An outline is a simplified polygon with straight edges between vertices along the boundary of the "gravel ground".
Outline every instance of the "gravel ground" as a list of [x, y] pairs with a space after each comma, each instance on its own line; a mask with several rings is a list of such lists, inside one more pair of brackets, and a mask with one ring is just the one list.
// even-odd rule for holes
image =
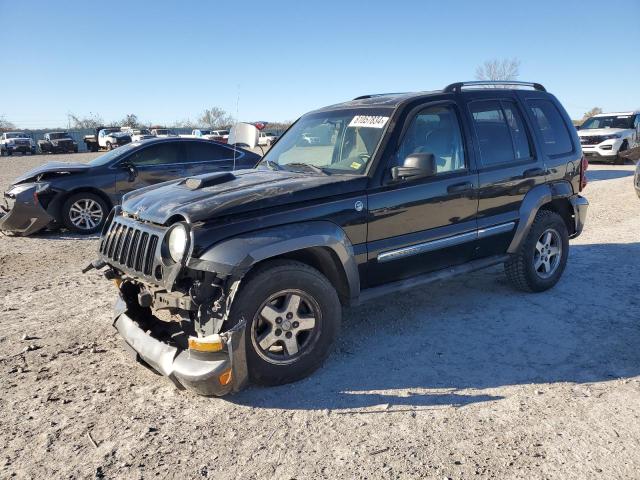
[[[226, 399], [204, 398], [176, 390], [170, 382], [133, 363], [120, 346], [109, 321], [114, 287], [94, 272], [83, 276], [79, 269], [94, 258], [98, 241], [65, 233], [48, 233], [28, 238], [0, 237], [0, 477], [35, 478], [381, 478], [640, 478], [640, 298], [640, 202], [632, 188], [632, 166], [592, 165], [586, 194], [591, 203], [586, 229], [572, 244], [567, 270], [555, 289], [541, 294], [524, 294], [511, 289], [499, 267], [345, 311], [342, 334], [325, 366], [307, 380], [277, 388], [250, 388]], [[17, 175], [52, 156], [0, 158], [0, 191]], [[83, 161], [96, 154], [57, 155], [57, 160]]]

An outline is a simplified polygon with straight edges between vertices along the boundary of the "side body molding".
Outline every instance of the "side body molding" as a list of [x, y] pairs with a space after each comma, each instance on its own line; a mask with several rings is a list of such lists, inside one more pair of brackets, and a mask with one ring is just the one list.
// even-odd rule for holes
[[251, 232], [221, 241], [208, 249], [198, 258], [194, 258], [189, 261], [188, 266], [196, 269], [215, 272], [221, 275], [238, 279], [243, 277], [253, 265], [263, 260], [299, 250], [315, 247], [325, 247], [333, 251], [342, 265], [349, 287], [349, 295], [351, 299], [356, 299], [360, 292], [360, 280], [353, 247], [345, 232], [336, 224], [326, 221], [314, 221], [280, 226]]
[[573, 194], [573, 187], [566, 181], [552, 183], [539, 185], [528, 192], [525, 196], [520, 207], [519, 214], [519, 219], [515, 234], [507, 251], [509, 253], [515, 253], [525, 238], [534, 220], [537, 213], [541, 206], [555, 199], [562, 198], [570, 198]]

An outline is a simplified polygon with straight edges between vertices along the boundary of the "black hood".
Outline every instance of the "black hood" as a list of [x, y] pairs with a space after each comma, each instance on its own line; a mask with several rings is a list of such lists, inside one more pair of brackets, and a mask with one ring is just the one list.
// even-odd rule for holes
[[88, 164], [78, 163], [54, 162], [49, 162], [25, 173], [14, 180], [13, 184], [22, 183], [28, 181], [35, 181], [37, 177], [43, 174], [66, 174], [83, 172], [88, 170], [92, 167]]
[[367, 177], [348, 175], [327, 175], [253, 169], [217, 174], [203, 175], [165, 183], [137, 190], [125, 196], [122, 207], [125, 212], [142, 220], [164, 225], [171, 217], [178, 215], [193, 223], [207, 220], [217, 217], [273, 207], [337, 195], [352, 191], [364, 190], [367, 181]]

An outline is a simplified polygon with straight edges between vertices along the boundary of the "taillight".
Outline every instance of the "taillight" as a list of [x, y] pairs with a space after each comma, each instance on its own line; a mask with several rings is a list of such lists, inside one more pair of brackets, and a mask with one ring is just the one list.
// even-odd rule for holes
[[589, 165], [587, 157], [583, 155], [581, 161], [580, 168], [580, 172], [579, 191], [582, 191], [586, 186], [588, 182], [587, 180], [586, 173], [587, 170]]

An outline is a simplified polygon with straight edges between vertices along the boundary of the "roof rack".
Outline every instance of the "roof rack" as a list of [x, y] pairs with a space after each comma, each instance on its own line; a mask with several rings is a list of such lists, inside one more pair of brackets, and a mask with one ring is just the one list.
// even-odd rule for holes
[[530, 82], [516, 81], [468, 81], [466, 82], [461, 82], [453, 83], [444, 88], [443, 92], [452, 93], [460, 93], [463, 87], [477, 87], [514, 86], [523, 87], [521, 86], [531, 87], [535, 90], [547, 92], [545, 88], [542, 84]]
[[393, 93], [389, 93], [371, 94], [359, 96], [352, 99], [352, 101], [365, 99], [378, 97], [382, 96], [393, 95], [400, 95], [403, 93], [397, 92]]

